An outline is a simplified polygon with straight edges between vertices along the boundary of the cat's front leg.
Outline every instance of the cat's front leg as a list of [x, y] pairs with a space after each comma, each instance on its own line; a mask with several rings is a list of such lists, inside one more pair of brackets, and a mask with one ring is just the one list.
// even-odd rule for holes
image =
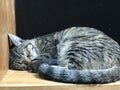
[[40, 56], [34, 59], [30, 62], [30, 66], [29, 66], [31, 71], [34, 73], [37, 73], [38, 69], [41, 64], [46, 63], [50, 65], [57, 65], [58, 63], [56, 58], [52, 58], [48, 56], [47, 58], [46, 55], [41, 55], [43, 56]]

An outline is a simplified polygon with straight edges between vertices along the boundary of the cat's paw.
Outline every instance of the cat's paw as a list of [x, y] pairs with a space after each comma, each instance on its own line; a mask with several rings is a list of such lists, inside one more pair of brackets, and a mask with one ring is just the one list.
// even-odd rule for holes
[[44, 63], [40, 65], [38, 70], [38, 74], [41, 76], [42, 76], [47, 72], [50, 67], [47, 63]]
[[39, 70], [44, 70], [42, 71], [48, 70], [46, 69], [50, 66], [46, 63], [44, 63], [39, 66]]
[[30, 71], [34, 73], [37, 73], [40, 63], [41, 63], [40, 60], [36, 59], [35, 59], [30, 62], [30, 66], [28, 67], [30, 67]]

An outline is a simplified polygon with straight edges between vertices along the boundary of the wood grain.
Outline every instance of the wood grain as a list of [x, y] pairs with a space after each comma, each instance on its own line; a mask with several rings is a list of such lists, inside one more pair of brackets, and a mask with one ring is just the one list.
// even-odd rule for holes
[[14, 8], [14, 0], [0, 0], [0, 79], [2, 78], [8, 69], [9, 52], [8, 42], [8, 38], [7, 34], [10, 33], [15, 33], [15, 23]]
[[9, 70], [5, 76], [0, 82], [0, 90], [119, 90], [120, 88], [120, 81], [114, 83], [106, 84], [85, 84], [87, 85], [83, 84], [70, 84], [62, 83], [51, 81], [46, 80], [39, 77], [38, 76], [37, 74], [25, 71], [19, 71]]

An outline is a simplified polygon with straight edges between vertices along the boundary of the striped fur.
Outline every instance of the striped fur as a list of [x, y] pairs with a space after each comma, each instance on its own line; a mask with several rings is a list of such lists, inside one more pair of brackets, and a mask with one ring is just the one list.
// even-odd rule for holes
[[[10, 67], [11, 69], [24, 70], [29, 69], [33, 72], [38, 72], [39, 75], [44, 78], [48, 79], [62, 82], [75, 83], [108, 83], [112, 82], [117, 81], [120, 79], [119, 75], [120, 75], [119, 71], [120, 69], [120, 47], [117, 42], [112, 39], [100, 31], [92, 28], [84, 27], [72, 27], [61, 31], [42, 36], [39, 37], [31, 40], [25, 40], [19, 45], [15, 47], [11, 50], [10, 59]], [[20, 51], [24, 53], [24, 55], [20, 54]], [[22, 55], [19, 58], [18, 57], [19, 55]], [[14, 51], [19, 51], [18, 53]]]

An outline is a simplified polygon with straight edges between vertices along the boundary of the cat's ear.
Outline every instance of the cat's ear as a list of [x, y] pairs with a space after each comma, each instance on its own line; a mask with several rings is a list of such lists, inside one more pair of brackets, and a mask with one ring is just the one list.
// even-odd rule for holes
[[15, 46], [17, 46], [23, 43], [24, 40], [17, 36], [13, 34], [9, 33], [8, 35], [10, 39]]

